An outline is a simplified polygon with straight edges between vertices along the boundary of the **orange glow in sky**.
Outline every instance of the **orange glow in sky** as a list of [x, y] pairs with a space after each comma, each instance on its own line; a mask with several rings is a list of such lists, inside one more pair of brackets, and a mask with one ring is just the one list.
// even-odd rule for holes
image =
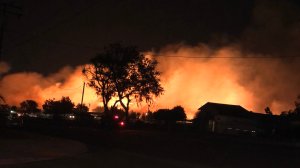
[[[183, 106], [189, 118], [193, 117], [198, 108], [207, 102], [213, 102], [233, 104], [237, 104], [242, 106], [249, 110], [257, 112], [262, 112], [267, 105], [276, 113], [293, 108], [293, 103], [298, 93], [295, 89], [298, 85], [293, 83], [289, 85], [273, 82], [291, 76], [290, 72], [278, 71], [285, 67], [277, 60], [268, 60], [242, 59], [239, 57], [245, 56], [238, 50], [230, 47], [213, 50], [206, 46], [201, 45], [194, 47], [179, 45], [173, 46], [167, 46], [158, 53], [147, 52], [147, 56], [154, 57], [159, 61], [158, 70], [162, 72], [161, 81], [165, 91], [160, 97], [156, 98], [150, 110], [154, 111], [160, 108], [172, 108], [178, 105]], [[28, 99], [32, 99], [38, 102], [40, 107], [45, 100], [54, 98], [59, 99], [63, 96], [69, 96], [74, 103], [80, 103], [82, 94], [83, 83], [86, 79], [82, 74], [83, 65], [75, 68], [65, 67], [58, 72], [46, 77], [34, 72], [17, 73], [4, 76], [1, 81], [0, 85], [1, 93], [5, 98], [8, 104], [17, 105], [22, 101]], [[85, 87], [84, 103], [90, 108], [90, 111], [101, 105], [101, 98], [97, 96], [92, 88]], [[131, 103], [131, 110], [144, 112], [148, 110], [147, 104], [141, 104]], [[279, 95], [285, 95], [287, 99], [281, 99]], [[277, 72], [275, 75], [273, 69]]]

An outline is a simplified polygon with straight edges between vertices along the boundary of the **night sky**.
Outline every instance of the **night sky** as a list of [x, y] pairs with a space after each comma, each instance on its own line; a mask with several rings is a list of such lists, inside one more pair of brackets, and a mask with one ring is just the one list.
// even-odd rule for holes
[[[137, 0], [91, 0], [87, 1], [71, 0], [0, 0], [1, 10], [3, 14], [3, 3], [8, 4], [3, 44], [3, 53], [1, 62], [0, 73], [3, 77], [0, 83], [1, 94], [6, 98], [8, 103], [16, 105], [26, 99], [33, 99], [42, 104], [45, 99], [64, 96], [69, 96], [75, 101], [80, 100], [82, 77], [80, 65], [87, 64], [91, 58], [100, 53], [103, 47], [112, 43], [120, 42], [124, 45], [135, 45], [142, 51], [150, 51], [154, 55], [158, 55], [157, 59], [159, 63], [157, 68], [161, 73], [161, 81], [165, 89], [164, 93], [157, 101], [155, 108], [171, 108], [177, 105], [181, 105], [192, 115], [199, 106], [209, 101], [230, 104], [239, 104], [248, 109], [257, 112], [263, 112], [265, 107], [269, 106], [276, 114], [294, 108], [294, 102], [299, 94], [300, 76], [295, 74], [299, 74], [300, 60], [300, 0], [239, 0], [196, 0], [184, 1], [174, 0], [170, 1], [154, 0], [141, 1]], [[85, 102], [96, 106], [98, 102], [91, 89], [90, 99]], [[22, 13], [20, 18], [15, 13]], [[17, 87], [11, 83], [18, 83]]]
[[194, 0], [186, 1], [174, 0], [170, 1], [152, 0], [145, 1], [135, 0], [126, 0], [122, 1], [112, 0], [92, 0], [88, 1], [70, 0], [53, 0], [49, 1], [43, 0], [1, 0], [5, 2], [22, 8], [20, 9], [9, 8], [10, 11], [23, 13], [20, 18], [11, 14], [7, 14], [6, 27], [3, 43], [3, 60], [11, 65], [11, 72], [32, 71], [47, 74], [54, 72], [64, 66], [69, 65], [73, 66], [87, 63], [91, 57], [95, 56], [105, 45], [115, 42], [121, 42], [126, 45], [136, 45], [142, 50], [157, 50], [169, 44], [182, 43], [192, 45], [203, 43], [216, 47], [230, 43], [237, 43], [247, 50], [263, 53], [282, 53], [286, 55], [288, 49], [278, 51], [276, 42], [273, 46], [274, 37], [280, 38], [280, 44], [287, 42], [287, 47], [297, 47], [298, 39], [292, 40], [293, 34], [286, 34], [287, 30], [299, 28], [299, 1], [278, 1], [270, 2], [266, 1], [236, 0]]

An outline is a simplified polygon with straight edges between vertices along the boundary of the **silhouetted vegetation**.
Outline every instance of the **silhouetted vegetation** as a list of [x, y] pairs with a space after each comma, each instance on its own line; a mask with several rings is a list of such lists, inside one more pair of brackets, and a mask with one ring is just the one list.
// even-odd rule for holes
[[266, 107], [265, 109], [265, 113], [269, 115], [273, 115], [273, 113], [269, 107]]
[[0, 104], [5, 104], [5, 100], [3, 96], [0, 95]]
[[300, 95], [299, 95], [294, 103], [295, 104], [295, 108], [287, 111], [282, 112], [280, 116], [281, 116], [281, 123], [280, 121], [281, 128], [282, 128], [280, 133], [284, 136], [287, 137], [300, 138]]
[[127, 118], [128, 118], [129, 106], [132, 100], [134, 99], [138, 102], [146, 100], [146, 102], [150, 103], [153, 96], [157, 96], [163, 92], [163, 88], [161, 87], [159, 77], [160, 73], [155, 69], [157, 64], [156, 60], [147, 58], [137, 50], [137, 48], [132, 46], [124, 47], [119, 44], [112, 44], [104, 48], [104, 51], [91, 60], [92, 65], [85, 68], [83, 72], [89, 80], [89, 86], [95, 88], [97, 94], [101, 96], [104, 107], [105, 112], [109, 111], [108, 103], [110, 102], [113, 96], [117, 98], [112, 107], [113, 109], [119, 103], [124, 110]]
[[153, 117], [155, 120], [167, 122], [171, 122], [182, 121], [186, 119], [186, 115], [184, 110], [181, 106], [177, 106], [172, 109], [160, 109], [153, 113]]
[[69, 97], [62, 97], [61, 100], [57, 100], [51, 99], [46, 100], [44, 104], [42, 105], [44, 112], [45, 113], [49, 113], [53, 114], [54, 119], [55, 118], [59, 118], [61, 114], [64, 114], [73, 112], [74, 104], [70, 99]]
[[20, 111], [24, 113], [36, 113], [40, 112], [40, 109], [38, 109], [38, 103], [36, 101], [32, 100], [26, 100], [20, 103]]
[[0, 111], [9, 111], [10, 107], [9, 105], [5, 104], [0, 104]]
[[74, 112], [78, 112], [76, 113], [81, 112], [88, 112], [89, 110], [89, 108], [84, 104], [77, 104], [75, 108], [74, 107]]

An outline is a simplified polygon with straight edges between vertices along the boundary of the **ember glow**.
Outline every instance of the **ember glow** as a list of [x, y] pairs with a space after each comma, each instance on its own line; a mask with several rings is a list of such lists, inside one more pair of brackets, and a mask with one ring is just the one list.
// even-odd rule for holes
[[[155, 57], [159, 62], [158, 69], [162, 72], [161, 79], [162, 84], [165, 90], [164, 94], [157, 98], [150, 109], [154, 111], [160, 108], [172, 108], [178, 105], [183, 106], [187, 112], [188, 118], [192, 118], [199, 107], [207, 102], [213, 102], [233, 104], [237, 104], [242, 106], [249, 110], [257, 112], [264, 112], [264, 108], [269, 106], [274, 113], [278, 114], [283, 111], [288, 110], [293, 108], [293, 103], [300, 91], [300, 79], [299, 75], [295, 75], [297, 72], [298, 57], [291, 60], [276, 58], [255, 58], [267, 56], [244, 54], [234, 47], [226, 47], [214, 50], [204, 45], [193, 46], [177, 45], [171, 45], [164, 48], [158, 53], [144, 52], [151, 57]], [[75, 68], [66, 67], [54, 74], [45, 77], [40, 74], [32, 72], [28, 72], [5, 75], [2, 79], [0, 85], [1, 94], [4, 96], [8, 104], [17, 105], [22, 101], [28, 99], [36, 100], [41, 106], [46, 99], [54, 98], [59, 99], [63, 96], [69, 96], [76, 104], [80, 102], [83, 83], [85, 79], [81, 72], [83, 66], [79, 66]], [[101, 105], [101, 98], [97, 96], [92, 88], [85, 88], [84, 103], [89, 106], [91, 110]], [[148, 110], [148, 105], [132, 103], [131, 110], [144, 112]]]

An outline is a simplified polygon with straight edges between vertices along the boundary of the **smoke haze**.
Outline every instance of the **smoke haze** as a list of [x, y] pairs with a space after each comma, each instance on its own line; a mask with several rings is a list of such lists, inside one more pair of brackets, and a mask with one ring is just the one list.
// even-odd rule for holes
[[[158, 53], [146, 53], [158, 59], [158, 70], [162, 72], [161, 81], [165, 91], [163, 95], [156, 99], [154, 104], [150, 110], [156, 110], [160, 108], [172, 108], [177, 105], [182, 105], [191, 119], [199, 107], [207, 102], [215, 102], [241, 105], [249, 110], [263, 113], [265, 107], [269, 106], [274, 113], [278, 114], [283, 111], [288, 110], [293, 108], [293, 103], [300, 91], [300, 76], [296, 75], [298, 71], [298, 66], [300, 62], [299, 58], [286, 59], [286, 58], [270, 57], [266, 55], [260, 55], [246, 54], [240, 51], [238, 47], [230, 46], [217, 49], [212, 49], [205, 45], [201, 44], [197, 46], [188, 46], [181, 44], [167, 46]], [[81, 74], [82, 66], [78, 66], [77, 68], [65, 67], [58, 72], [48, 76], [44, 76], [40, 74], [32, 72], [17, 73], [4, 76], [1, 81], [0, 86], [1, 93], [6, 99], [7, 103], [17, 105], [22, 101], [28, 99], [36, 100], [41, 106], [46, 99], [54, 98], [59, 99], [63, 96], [69, 96], [75, 103], [79, 103], [81, 99], [82, 84], [85, 79]], [[84, 102], [92, 109], [100, 105], [101, 99], [96, 96], [92, 88], [86, 88]], [[133, 103], [131, 109], [137, 111], [147, 111], [147, 106], [143, 104], [139, 106]]]
[[273, 57], [269, 55], [256, 55], [244, 53], [237, 47], [225, 47], [213, 50], [204, 45], [194, 46], [174, 45], [166, 48], [160, 53], [158, 59], [160, 63], [158, 68], [163, 72], [162, 81], [166, 90], [164, 95], [160, 98], [158, 102], [165, 105], [170, 108], [175, 105], [183, 105], [185, 109], [193, 114], [199, 107], [207, 102], [215, 102], [241, 105], [249, 110], [262, 113], [264, 112], [265, 107], [269, 106], [275, 114], [279, 114], [280, 112], [294, 108], [294, 101], [300, 92], [300, 78], [297, 74], [299, 69], [298, 66], [300, 62], [300, 58], [285, 58]]
[[[177, 105], [182, 105], [188, 113], [190, 119], [200, 106], [208, 102], [215, 102], [241, 105], [249, 110], [263, 113], [265, 109], [268, 105], [275, 114], [294, 108], [294, 101], [300, 93], [300, 77], [299, 73], [300, 61], [300, 13], [299, 7], [292, 2], [282, 1], [272, 1], [262, 0], [255, 2], [255, 6], [252, 12], [251, 20], [239, 36], [232, 40], [226, 39], [226, 34], [220, 38], [214, 39], [212, 43], [206, 44], [201, 43], [197, 45], [177, 44], [169, 45], [162, 48], [157, 52], [144, 52], [160, 61], [157, 68], [162, 72], [161, 81], [165, 90], [164, 94], [155, 100], [155, 104], [151, 107], [151, 111], [160, 108], [172, 108]], [[13, 105], [17, 105], [22, 101], [28, 99], [36, 100], [41, 106], [46, 99], [54, 98], [59, 99], [63, 96], [69, 96], [75, 103], [79, 103], [81, 99], [82, 86], [84, 81], [81, 71], [84, 65], [73, 68], [68, 66], [55, 73], [46, 76], [35, 72], [24, 72], [9, 74], [10, 65], [1, 61], [0, 66], [0, 75], [3, 76], [0, 80], [0, 94], [5, 98], [7, 103]], [[86, 88], [84, 103], [90, 107], [90, 110], [100, 105], [101, 99], [96, 96], [92, 88]], [[138, 106], [133, 103], [131, 109], [145, 111], [147, 110], [147, 106], [142, 104]]]

